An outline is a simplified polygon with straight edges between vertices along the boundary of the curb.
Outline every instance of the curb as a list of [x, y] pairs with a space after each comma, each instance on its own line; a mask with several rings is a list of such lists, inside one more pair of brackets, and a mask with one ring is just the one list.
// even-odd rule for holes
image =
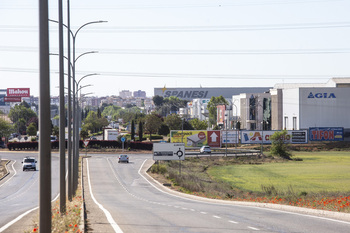
[[81, 207], [80, 220], [79, 229], [83, 232], [85, 232], [85, 224], [86, 220], [85, 209], [85, 201], [84, 192], [83, 175], [83, 165], [84, 157], [81, 157], [81, 183], [82, 201], [83, 199]]

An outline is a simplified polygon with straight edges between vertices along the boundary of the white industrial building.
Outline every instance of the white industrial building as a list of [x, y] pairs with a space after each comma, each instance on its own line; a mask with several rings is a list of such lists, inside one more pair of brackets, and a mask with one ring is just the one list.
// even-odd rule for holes
[[[273, 88], [256, 90], [250, 90], [246, 89], [247, 92], [237, 93], [237, 88], [231, 95], [229, 110], [227, 114], [231, 122], [230, 126], [234, 127], [236, 121], [240, 121], [240, 129], [251, 130], [306, 130], [313, 127], [343, 127], [345, 135], [350, 134], [350, 78], [332, 78], [326, 83], [316, 83], [300, 84], [296, 83], [290, 84], [276, 84]], [[206, 107], [209, 98], [197, 98], [191, 100], [188, 114], [193, 118], [197, 118], [201, 120], [208, 119]], [[220, 95], [220, 88], [217, 88], [214, 95]]]
[[282, 90], [283, 95], [282, 99], [283, 107], [283, 111], [282, 122], [283, 128], [288, 130], [293, 129], [307, 129], [310, 127], [342, 127], [346, 129], [350, 129], [350, 121], [349, 117], [350, 113], [350, 79], [336, 79], [334, 78], [322, 87], [321, 85], [315, 85], [315, 87], [286, 88]]

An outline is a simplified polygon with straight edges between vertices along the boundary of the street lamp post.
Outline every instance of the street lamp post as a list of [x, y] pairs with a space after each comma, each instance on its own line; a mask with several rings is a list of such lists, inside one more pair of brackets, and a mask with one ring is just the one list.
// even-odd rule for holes
[[39, 151], [40, 170], [39, 177], [39, 229], [43, 232], [51, 232], [51, 222], [52, 224], [51, 215], [51, 157], [50, 134], [51, 123], [49, 118], [50, 112], [50, 76], [49, 53], [49, 37], [48, 14], [48, 0], [39, 0], [39, 41], [40, 49], [39, 54], [40, 70], [39, 85], [40, 89], [39, 108], [39, 132], [40, 136]]

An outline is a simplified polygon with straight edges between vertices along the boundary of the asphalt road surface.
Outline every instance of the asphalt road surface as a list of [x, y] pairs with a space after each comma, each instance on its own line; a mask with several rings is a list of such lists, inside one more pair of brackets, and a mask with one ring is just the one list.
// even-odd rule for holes
[[[24, 213], [34, 208], [38, 207], [39, 199], [39, 160], [37, 163], [37, 171], [22, 171], [22, 159], [27, 156], [34, 157], [38, 160], [38, 152], [1, 152], [2, 159], [8, 159], [13, 161], [7, 166], [10, 170], [10, 175], [1, 181], [0, 182], [0, 230], [8, 223]], [[59, 160], [58, 155], [54, 154], [52, 156], [52, 198], [57, 197], [59, 190]]]
[[151, 155], [136, 155], [130, 155], [130, 163], [118, 163], [117, 155], [93, 155], [85, 161], [90, 184], [91, 192], [93, 198], [97, 203], [101, 212], [100, 217], [105, 219], [104, 224], [90, 225], [90, 232], [306, 232], [310, 233], [331, 232], [350, 232], [350, 222], [273, 209], [238, 205], [232, 202], [223, 203], [192, 199], [175, 195], [167, 192], [153, 183], [144, 173], [144, 165], [152, 161]]

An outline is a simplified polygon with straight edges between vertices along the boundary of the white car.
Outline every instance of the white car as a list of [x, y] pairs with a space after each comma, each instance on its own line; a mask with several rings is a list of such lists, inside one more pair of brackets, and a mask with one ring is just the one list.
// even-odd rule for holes
[[37, 160], [36, 162], [35, 158], [31, 157], [27, 157], [23, 159], [22, 163], [23, 165], [22, 164], [23, 171], [28, 170], [32, 170], [36, 171], [36, 166]]
[[211, 153], [211, 149], [210, 146], [202, 146], [200, 149], [200, 153]]

